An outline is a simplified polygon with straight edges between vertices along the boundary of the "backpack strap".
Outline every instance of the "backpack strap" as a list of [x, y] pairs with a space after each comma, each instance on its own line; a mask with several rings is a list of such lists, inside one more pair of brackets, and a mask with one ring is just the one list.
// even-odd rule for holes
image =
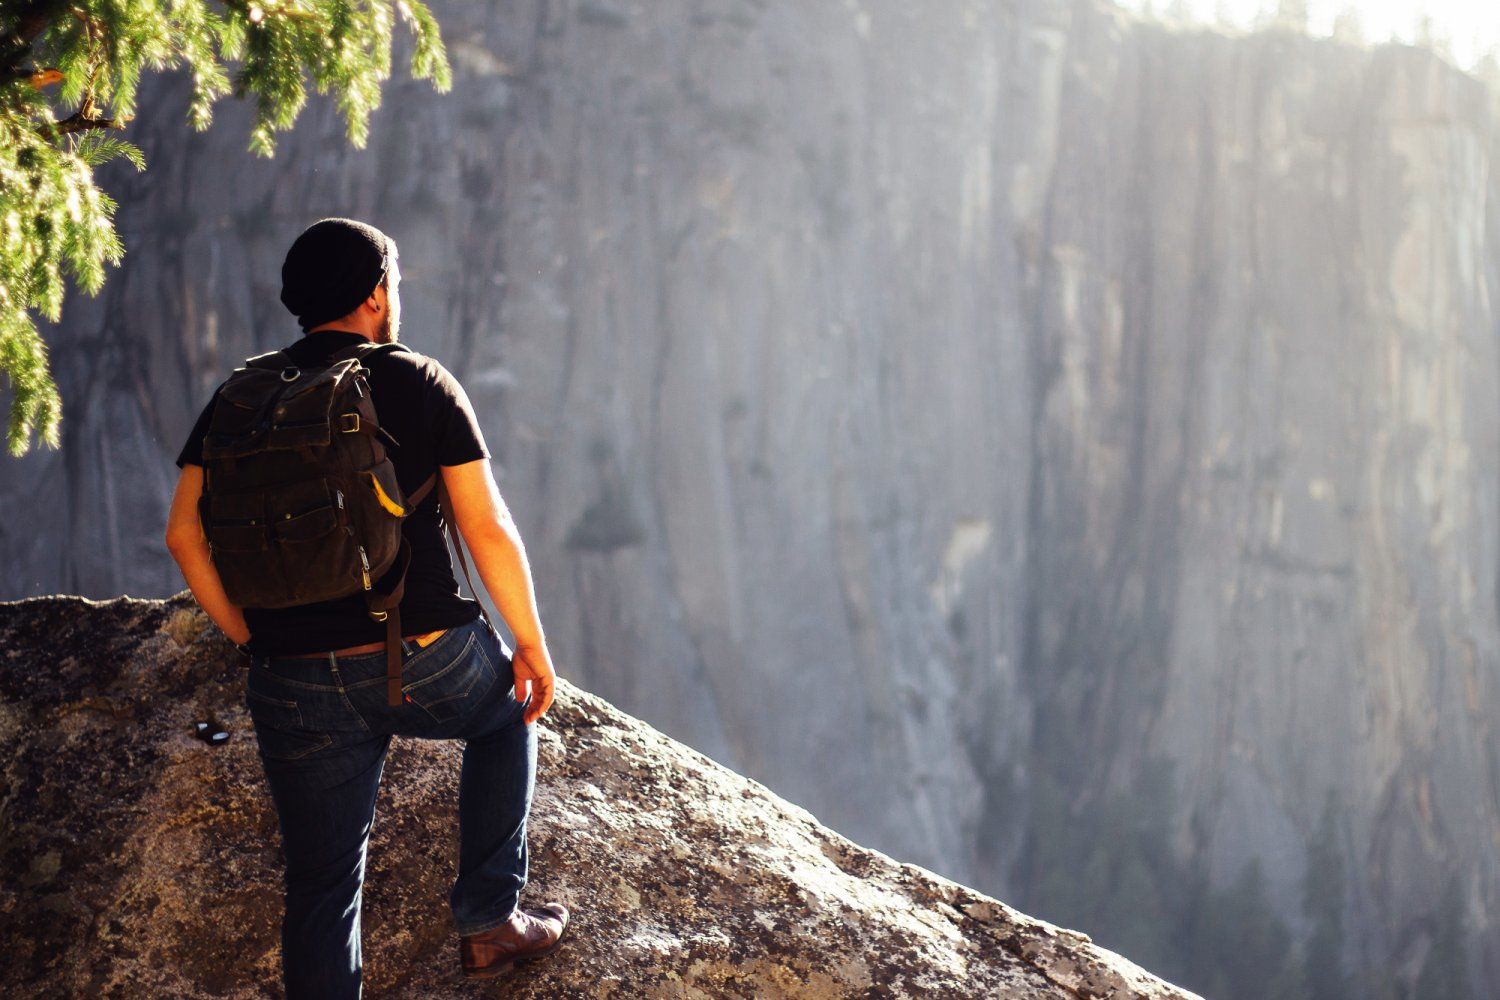
[[389, 592], [372, 591], [367, 598], [369, 613], [377, 620], [383, 620], [386, 625], [386, 638], [388, 701], [389, 707], [398, 707], [402, 702], [402, 633], [400, 621], [400, 604], [404, 595], [404, 583], [411, 556], [409, 543], [403, 534], [400, 541], [396, 561], [399, 568], [398, 580]]
[[[388, 704], [391, 708], [402, 705], [402, 665], [401, 652], [402, 634], [400, 614], [400, 604], [404, 595], [404, 584], [411, 557], [410, 544], [402, 533], [396, 560], [399, 570], [395, 585], [387, 592], [372, 591], [366, 601], [372, 618], [386, 623], [387, 686]], [[435, 472], [407, 498], [413, 510], [421, 502], [439, 479], [439, 474]]]
[[441, 523], [445, 533], [459, 559], [464, 575], [474, 599], [479, 605], [481, 616], [485, 618], [487, 625], [494, 631], [493, 624], [474, 584], [464, 555], [462, 538], [455, 525], [450, 523], [451, 503], [439, 469], [437, 486], [439, 496]]
[[[411, 558], [409, 544], [403, 534], [396, 562], [400, 565], [399, 578], [390, 592], [373, 593], [367, 599], [371, 616], [386, 623], [387, 685], [387, 698], [389, 707], [398, 707], [402, 702], [402, 677], [400, 603], [404, 594], [404, 579]], [[439, 469], [408, 497], [411, 507], [415, 510], [435, 484], [439, 494], [444, 532], [458, 555], [466, 579], [488, 627], [495, 632], [493, 624], [474, 584], [463, 551], [462, 539], [455, 527], [450, 524], [450, 506], [446, 489]]]
[[289, 355], [283, 350], [276, 350], [247, 358], [244, 363], [244, 367], [251, 367], [272, 370], [279, 370], [292, 365], [292, 361]]
[[423, 484], [406, 497], [412, 510], [420, 504], [435, 485], [441, 486], [439, 474], [434, 471]]

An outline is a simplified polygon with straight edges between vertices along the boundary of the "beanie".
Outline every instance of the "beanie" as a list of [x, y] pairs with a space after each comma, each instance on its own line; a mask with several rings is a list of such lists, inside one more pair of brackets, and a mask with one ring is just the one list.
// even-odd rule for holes
[[293, 243], [283, 263], [281, 301], [296, 316], [304, 330], [347, 315], [369, 296], [386, 272], [391, 258], [396, 256], [395, 244], [379, 229], [358, 221], [337, 217], [323, 219], [306, 228]]

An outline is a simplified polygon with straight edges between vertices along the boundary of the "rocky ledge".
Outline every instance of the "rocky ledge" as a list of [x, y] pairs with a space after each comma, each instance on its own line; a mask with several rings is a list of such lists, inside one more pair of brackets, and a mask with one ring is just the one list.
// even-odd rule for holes
[[[396, 740], [389, 755], [371, 846], [364, 905], [365, 983], [376, 997], [846, 997], [1191, 998], [1080, 934], [1035, 920], [953, 881], [853, 843], [770, 791], [562, 679], [554, 706], [541, 721], [538, 784], [530, 828], [531, 878], [524, 900], [561, 899], [575, 913], [566, 943], [554, 955], [487, 985], [465, 983], [457, 974], [457, 947], [445, 898], [456, 860], [457, 745]], [[241, 698], [245, 663], [184, 592], [169, 600], [39, 598], [0, 605], [0, 940], [6, 941], [8, 997], [258, 997], [279, 995], [279, 835]], [[228, 743], [214, 748], [192, 737], [191, 722], [212, 712], [232, 730]]]

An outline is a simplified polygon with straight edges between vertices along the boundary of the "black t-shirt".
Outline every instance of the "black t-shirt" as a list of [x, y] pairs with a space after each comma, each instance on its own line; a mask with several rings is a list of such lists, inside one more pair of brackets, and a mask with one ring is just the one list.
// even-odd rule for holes
[[[391, 349], [364, 360], [379, 422], [400, 444], [388, 450], [404, 495], [414, 491], [441, 465], [452, 466], [490, 457], [471, 404], [457, 379], [433, 358]], [[437, 484], [402, 525], [412, 553], [400, 610], [402, 634], [415, 635], [469, 623], [481, 613], [478, 603], [460, 595], [438, 516]], [[261, 655], [317, 652], [384, 640], [386, 625], [371, 618], [361, 593], [342, 598], [281, 609], [242, 609], [251, 636], [246, 648]], [[295, 364], [310, 365], [365, 339], [357, 332], [322, 330], [307, 334], [284, 350]], [[175, 464], [203, 464], [202, 445], [214, 404], [211, 397], [192, 430]], [[392, 571], [375, 584], [385, 590], [395, 583]]]

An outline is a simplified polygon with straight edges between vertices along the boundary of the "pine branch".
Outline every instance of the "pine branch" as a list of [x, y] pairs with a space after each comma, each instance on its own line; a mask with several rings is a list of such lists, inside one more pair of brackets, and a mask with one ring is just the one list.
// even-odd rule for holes
[[54, 123], [47, 127], [63, 134], [70, 134], [83, 132], [95, 129], [124, 129], [129, 121], [133, 120], [133, 116], [123, 116], [118, 119], [89, 117], [79, 112], [67, 118]]
[[29, 54], [32, 42], [48, 25], [61, 18], [67, 13], [70, 0], [27, 0], [15, 16], [14, 26], [10, 30], [0, 33], [0, 70], [9, 70]]
[[[421, 0], [220, 0], [222, 7], [205, 0], [0, 0], [0, 251], [0, 375], [11, 389], [6, 442], [13, 456], [29, 451], [33, 437], [57, 448], [62, 407], [36, 319], [59, 320], [67, 283], [93, 295], [104, 285], [106, 265], [118, 265], [125, 250], [112, 224], [116, 203], [95, 185], [93, 169], [119, 156], [144, 170], [143, 151], [117, 135], [133, 118], [138, 87], [145, 72], [182, 68], [191, 71], [192, 91], [185, 119], [196, 130], [210, 126], [214, 101], [231, 94], [255, 101], [248, 146], [256, 155], [274, 155], [276, 133], [292, 128], [312, 89], [333, 96], [353, 146], [365, 146], [371, 114], [380, 104], [384, 82], [390, 78], [393, 28], [403, 21], [415, 40], [409, 68], [413, 78], [429, 80], [439, 93], [451, 89], [451, 73], [435, 19]], [[73, 111], [55, 121], [54, 104]]]

